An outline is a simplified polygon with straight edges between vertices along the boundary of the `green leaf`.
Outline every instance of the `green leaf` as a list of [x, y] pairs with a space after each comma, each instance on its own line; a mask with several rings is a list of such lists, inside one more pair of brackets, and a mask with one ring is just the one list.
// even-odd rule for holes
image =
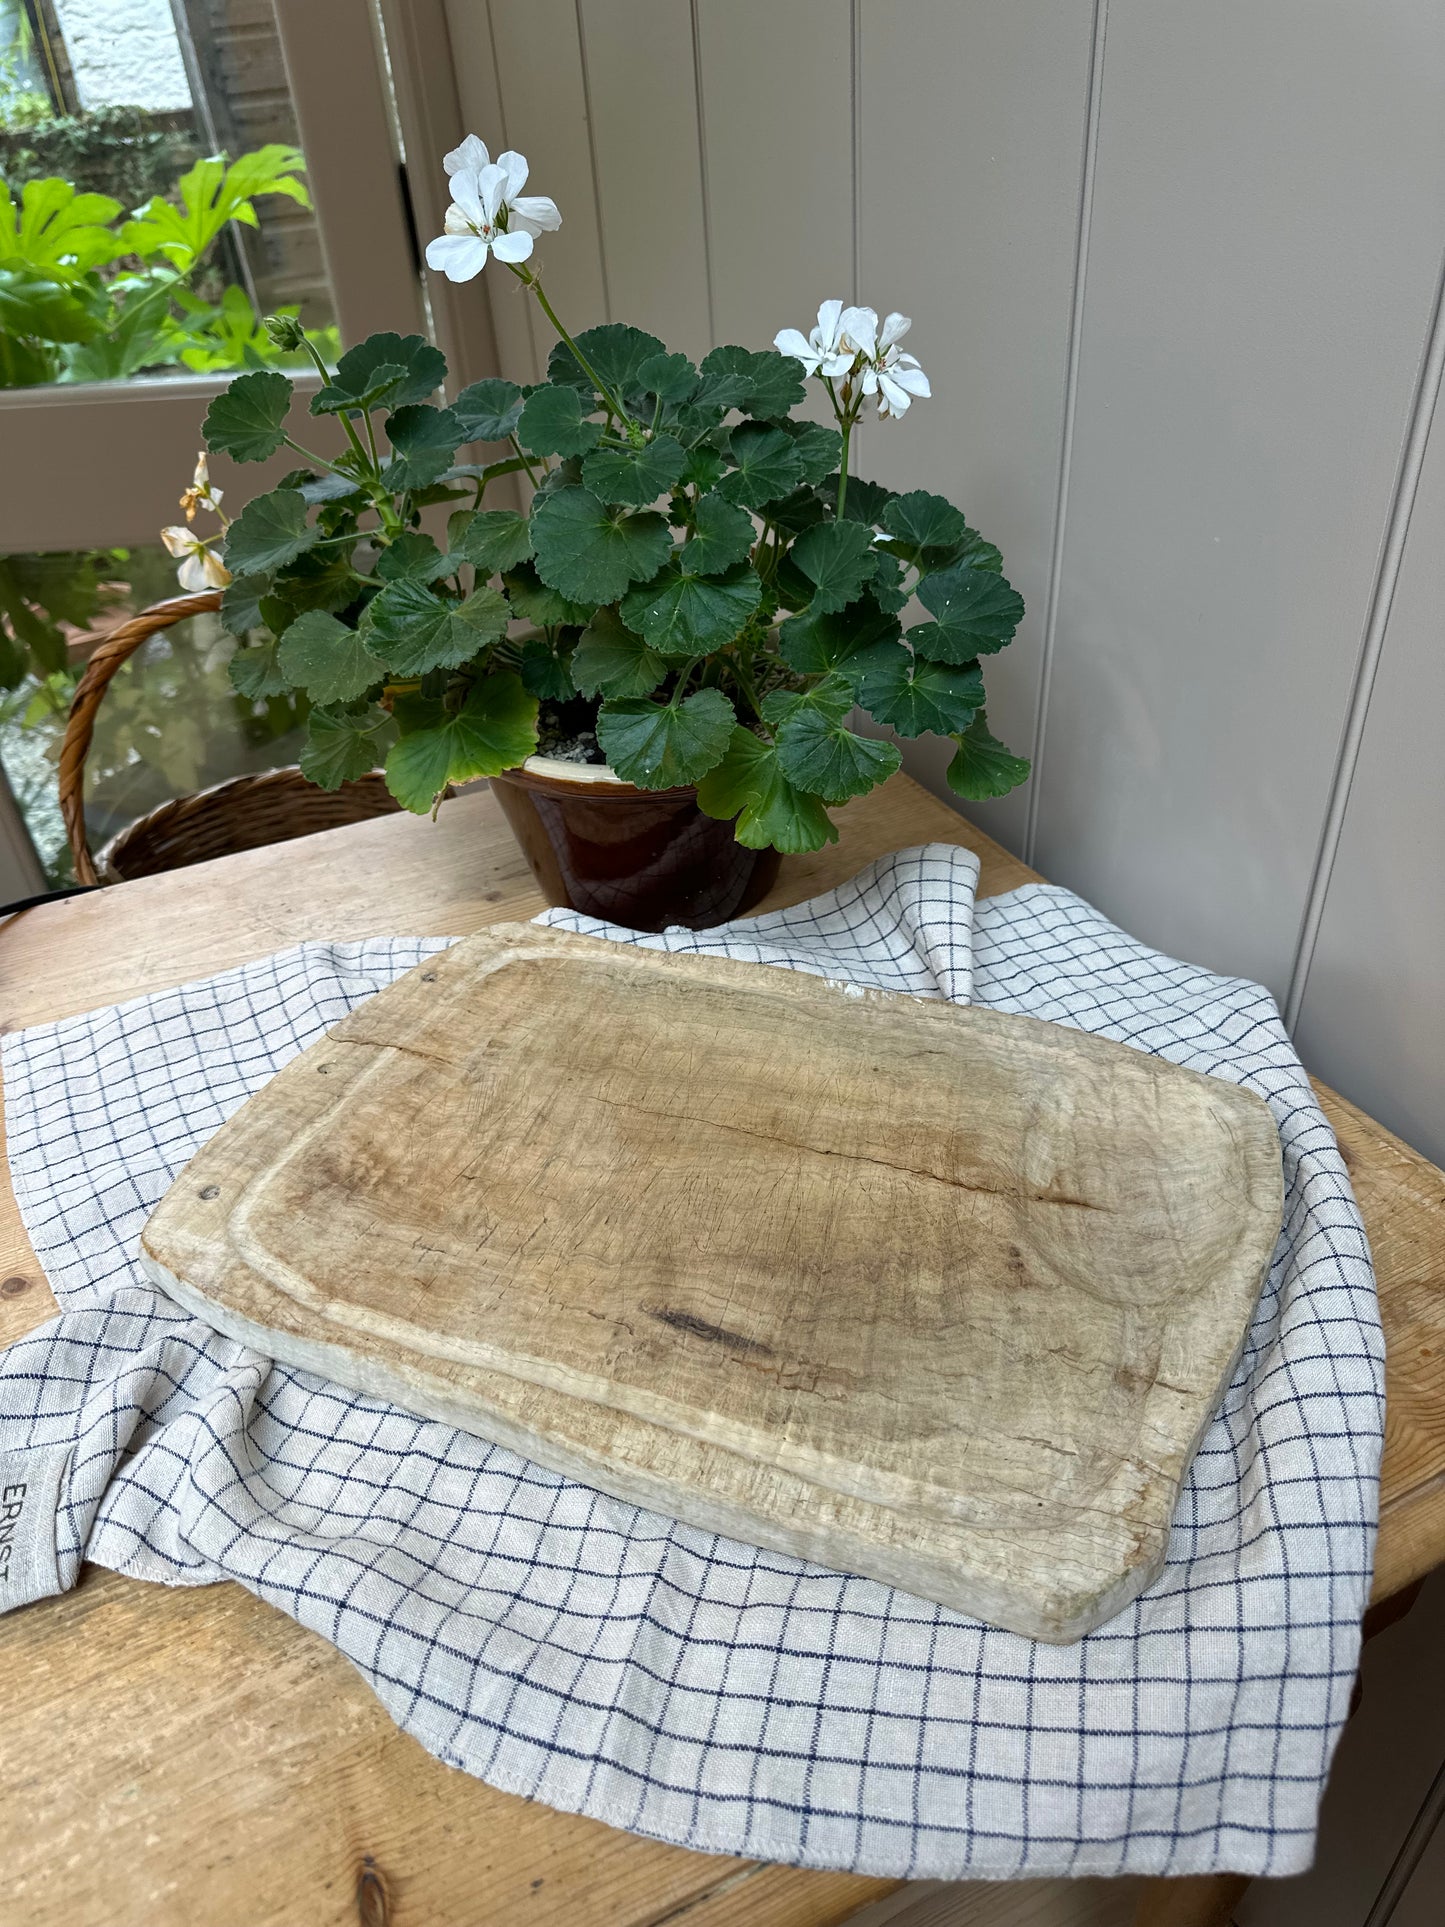
[[968, 531], [964, 515], [944, 498], [925, 491], [913, 491], [895, 497], [885, 505], [882, 514], [883, 528], [918, 555], [929, 549], [951, 550], [963, 541]]
[[284, 427], [292, 396], [292, 383], [276, 371], [259, 371], [237, 377], [226, 390], [211, 401], [201, 431], [208, 450], [226, 453], [239, 463], [267, 460], [284, 444]]
[[382, 484], [392, 492], [424, 488], [439, 478], [451, 463], [464, 434], [463, 424], [450, 409], [411, 403], [388, 416], [385, 426], [394, 457], [383, 469]]
[[448, 540], [453, 554], [473, 564], [480, 577], [507, 571], [532, 556], [532, 535], [527, 519], [514, 510], [493, 510], [476, 513], [461, 511], [449, 519]]
[[578, 456], [595, 447], [602, 434], [602, 424], [586, 419], [589, 403], [575, 388], [565, 385], [543, 385], [528, 396], [521, 412], [516, 432], [522, 447], [540, 455]]
[[673, 548], [667, 522], [656, 512], [630, 513], [603, 505], [588, 489], [571, 486], [542, 497], [533, 508], [531, 524], [538, 574], [544, 582], [570, 599], [594, 606], [617, 601], [631, 584], [654, 577]]
[[499, 378], [487, 378], [468, 385], [450, 406], [464, 425], [464, 441], [505, 442], [516, 432], [524, 401], [523, 390], [513, 382]]
[[236, 637], [243, 638], [252, 630], [263, 626], [264, 621], [260, 609], [260, 599], [270, 591], [271, 583], [269, 574], [235, 575], [222, 594], [220, 617], [223, 628]]
[[419, 698], [397, 700], [396, 715], [402, 733], [386, 758], [386, 781], [391, 792], [408, 810], [425, 814], [446, 785], [496, 775], [525, 761], [537, 748], [537, 698], [527, 693], [518, 675], [508, 671], [491, 674], [474, 684], [461, 708], [450, 711], [442, 701]]
[[659, 705], [647, 699], [609, 699], [602, 704], [597, 717], [597, 739], [616, 775], [642, 789], [657, 790], [693, 784], [724, 757], [737, 720], [729, 699], [717, 688], [702, 688], [678, 703]]
[[278, 661], [278, 646], [274, 638], [262, 645], [239, 648], [227, 666], [230, 683], [244, 697], [256, 702], [286, 692], [290, 681]]
[[771, 690], [763, 698], [760, 706], [763, 721], [777, 728], [805, 707], [814, 709], [840, 723], [854, 706], [855, 698], [851, 685], [840, 675], [833, 675], [811, 688], [801, 690], [782, 687]]
[[821, 484], [830, 474], [836, 472], [841, 454], [841, 436], [838, 430], [815, 423], [790, 421], [782, 424], [793, 439], [795, 451], [803, 465], [803, 481], [805, 485]]
[[695, 574], [719, 574], [748, 559], [757, 535], [756, 527], [747, 511], [729, 502], [715, 492], [703, 495], [697, 503], [694, 520], [694, 532], [681, 551], [683, 566]]
[[695, 391], [699, 382], [699, 371], [684, 354], [664, 352], [650, 356], [639, 364], [636, 371], [636, 378], [642, 388], [665, 404], [685, 402]]
[[124, 249], [147, 260], [160, 256], [182, 274], [188, 274], [230, 222], [258, 226], [252, 202], [256, 195], [278, 193], [309, 209], [311, 203], [300, 177], [305, 171], [300, 149], [278, 142], [248, 153], [229, 166], [223, 155], [199, 159], [176, 183], [180, 206], [155, 195], [120, 232]]
[[756, 418], [771, 419], [785, 416], [804, 399], [805, 389], [799, 362], [774, 350], [751, 351], [735, 345], [725, 345], [712, 350], [701, 362], [703, 385], [698, 401], [708, 401], [710, 382], [713, 395], [723, 392], [723, 378], [742, 378], [749, 384], [747, 395], [733, 404]]
[[[896, 491], [862, 478], [850, 477], [845, 495], [844, 518], [863, 522], [874, 527], [880, 526], [884, 512], [889, 503], [896, 499]], [[832, 473], [823, 485], [830, 499], [836, 501], [839, 476]]]
[[698, 787], [698, 805], [706, 814], [722, 820], [737, 816], [736, 839], [747, 848], [775, 847], [786, 854], [802, 854], [837, 840], [837, 831], [818, 798], [796, 789], [782, 773], [774, 747], [740, 726], [734, 730], [725, 759], [704, 777]]
[[911, 592], [903, 585], [903, 566], [895, 556], [876, 548], [877, 564], [869, 586], [871, 594], [881, 608], [891, 613], [899, 613], [909, 601]]
[[735, 832], [736, 840], [747, 848], [775, 848], [783, 854], [805, 854], [838, 840], [838, 832], [819, 798], [798, 789], [785, 778], [775, 756], [771, 758], [767, 783], [739, 814]]
[[856, 735], [836, 715], [805, 701], [779, 726], [777, 737], [777, 761], [788, 781], [834, 804], [871, 790], [893, 773], [902, 762], [898, 745]]
[[278, 661], [289, 682], [304, 689], [312, 701], [322, 705], [352, 703], [385, 677], [385, 667], [370, 651], [360, 634], [323, 611], [310, 611], [301, 616], [285, 630], [279, 642]]
[[522, 642], [519, 655], [519, 672], [524, 685], [530, 693], [544, 700], [560, 701], [578, 694], [568, 659], [559, 656], [543, 636], [530, 636]]
[[333, 503], [358, 496], [361, 492], [360, 484], [343, 474], [333, 473], [318, 477], [308, 470], [296, 470], [276, 485], [295, 488], [310, 506]]
[[274, 597], [282, 600], [293, 616], [312, 609], [340, 612], [356, 601], [362, 592], [362, 587], [351, 565], [350, 548], [332, 548], [326, 554], [312, 548], [278, 571], [273, 586]]
[[755, 392], [753, 381], [749, 373], [720, 364], [702, 374], [698, 388], [688, 404], [679, 410], [679, 419], [691, 429], [720, 421], [726, 413], [750, 400]]
[[1002, 649], [1012, 639], [1025, 611], [1023, 601], [1001, 574], [964, 562], [924, 578], [918, 587], [918, 598], [937, 620], [910, 629], [907, 636], [918, 654], [942, 662], [959, 664]]
[[1031, 768], [1029, 761], [1014, 755], [988, 732], [986, 712], [980, 709], [967, 730], [955, 736], [957, 751], [946, 771], [946, 781], [955, 794], [973, 801], [1001, 797], [1026, 780]]
[[122, 211], [120, 203], [103, 194], [79, 193], [69, 181], [53, 176], [27, 181], [18, 205], [5, 181], [0, 178], [0, 265], [36, 271], [59, 279], [71, 279], [114, 260], [126, 250], [110, 225]]
[[377, 737], [382, 719], [378, 711], [334, 714], [314, 708], [308, 717], [307, 740], [298, 760], [301, 772], [310, 781], [327, 790], [337, 790], [343, 783], [363, 777], [377, 765]]
[[426, 585], [450, 573], [456, 565], [456, 558], [441, 553], [432, 537], [420, 531], [406, 531], [379, 553], [375, 565], [375, 573], [386, 583], [414, 580]]
[[896, 641], [901, 627], [893, 614], [880, 609], [870, 592], [841, 611], [820, 611], [813, 607], [802, 614], [789, 617], [779, 628], [780, 653], [787, 664], [807, 675], [830, 672], [879, 643]]
[[713, 448], [705, 445], [697, 445], [688, 451], [685, 468], [680, 479], [683, 485], [695, 487], [702, 491], [712, 490], [724, 472], [726, 464], [721, 454]]
[[639, 508], [647, 505], [672, 488], [682, 473], [687, 459], [680, 443], [670, 436], [661, 435], [639, 447], [595, 449], [582, 462], [582, 481], [601, 501]]
[[621, 604], [622, 621], [642, 635], [655, 650], [667, 656], [687, 656], [710, 651], [726, 644], [739, 632], [760, 603], [762, 588], [757, 575], [742, 563], [721, 577], [705, 576], [674, 566], [629, 593]]
[[856, 599], [862, 587], [876, 571], [876, 554], [872, 545], [872, 533], [865, 525], [845, 520], [821, 524], [799, 536], [791, 549], [791, 559], [816, 587], [810, 606], [822, 612], [840, 610]]
[[265, 594], [260, 597], [258, 605], [261, 621], [273, 637], [279, 637], [301, 612], [292, 609], [288, 601], [274, 594]]
[[532, 563], [525, 562], [504, 573], [503, 582], [514, 615], [543, 627], [586, 625], [592, 613], [592, 606], [574, 603], [541, 582]]
[[582, 635], [572, 655], [571, 670], [577, 690], [585, 696], [638, 697], [653, 691], [666, 675], [669, 667], [662, 657], [651, 649], [643, 638], [626, 627], [615, 609], [599, 608]]
[[728, 448], [736, 467], [720, 478], [716, 488], [725, 499], [745, 507], [762, 508], [800, 486], [804, 466], [792, 440], [781, 428], [746, 422], [733, 431]]
[[[614, 394], [624, 400], [648, 391], [641, 370], [655, 357], [666, 353], [665, 344], [653, 336], [628, 325], [613, 323], [591, 328], [576, 337], [577, 346], [598, 377]], [[590, 377], [584, 373], [566, 343], [558, 341], [550, 351], [547, 379], [580, 388], [587, 393], [594, 392]]]
[[698, 806], [706, 814], [718, 820], [730, 819], [763, 792], [770, 779], [770, 766], [774, 765], [774, 747], [740, 724], [733, 731], [724, 757], [698, 784]]
[[847, 666], [846, 672], [856, 685], [860, 704], [879, 722], [890, 726], [907, 738], [929, 732], [951, 734], [967, 728], [983, 700], [983, 680], [977, 665], [961, 669], [911, 656], [903, 647], [884, 643]]
[[512, 611], [504, 597], [491, 587], [478, 587], [462, 602], [438, 596], [418, 581], [404, 580], [389, 585], [367, 607], [365, 622], [366, 643], [395, 675], [405, 678], [420, 677], [432, 669], [459, 667], [504, 633]]
[[225, 547], [226, 565], [233, 575], [264, 574], [275, 570], [292, 561], [319, 538], [316, 530], [307, 524], [307, 506], [298, 491], [278, 490], [251, 499], [227, 531]]
[[393, 409], [423, 402], [439, 387], [446, 375], [446, 358], [419, 334], [402, 336], [386, 331], [370, 336], [342, 355], [331, 383], [321, 389], [311, 400], [310, 411], [317, 415], [340, 412], [357, 413], [384, 404]]
[[765, 512], [768, 521], [794, 535], [800, 534], [828, 519], [831, 505], [825, 505], [816, 489], [809, 487], [799, 487], [779, 500], [769, 504]]
[[101, 324], [75, 292], [60, 283], [25, 269], [0, 268], [0, 331], [19, 337], [32, 337], [51, 343], [77, 343], [91, 340], [100, 332]]

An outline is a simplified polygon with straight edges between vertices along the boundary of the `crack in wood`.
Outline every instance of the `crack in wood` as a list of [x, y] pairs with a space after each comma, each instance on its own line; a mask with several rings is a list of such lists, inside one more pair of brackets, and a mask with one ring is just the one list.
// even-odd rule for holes
[[774, 1356], [773, 1349], [765, 1343], [716, 1325], [682, 1309], [666, 1307], [659, 1309], [645, 1308], [649, 1316], [677, 1330], [723, 1345], [730, 1350], [767, 1357]]

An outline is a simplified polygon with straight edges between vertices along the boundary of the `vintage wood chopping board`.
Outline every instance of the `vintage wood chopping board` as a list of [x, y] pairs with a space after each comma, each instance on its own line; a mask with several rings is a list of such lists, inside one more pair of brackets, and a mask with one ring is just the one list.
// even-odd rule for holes
[[1029, 1635], [1068, 1642], [1114, 1614], [1158, 1572], [1181, 1479], [1234, 1366], [1281, 1223], [1281, 1161], [1274, 1122], [1256, 1096], [1115, 1044], [1023, 1017], [850, 989], [779, 969], [638, 949], [529, 926], [503, 924], [460, 943], [363, 1005], [250, 1099], [188, 1166], [145, 1227], [142, 1257], [155, 1282], [214, 1326], [278, 1358], [515, 1447], [543, 1464], [685, 1521], [880, 1580]]

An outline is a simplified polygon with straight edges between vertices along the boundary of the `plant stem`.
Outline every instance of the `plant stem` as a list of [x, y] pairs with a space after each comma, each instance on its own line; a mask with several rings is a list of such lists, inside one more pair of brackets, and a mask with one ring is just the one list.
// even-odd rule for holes
[[[315, 345], [303, 335], [302, 346], [324, 384], [330, 384], [331, 374]], [[343, 428], [355, 454], [364, 465], [367, 460], [367, 453], [353, 427], [347, 412], [344, 408], [340, 413]], [[371, 445], [371, 465], [373, 472], [379, 472], [380, 464], [370, 420], [369, 412], [363, 411], [368, 439]]]
[[321, 376], [323, 383], [329, 385], [331, 381], [331, 374], [315, 345], [303, 334], [302, 345], [317, 373]]
[[630, 440], [640, 436], [641, 431], [620, 400], [603, 382], [588, 362], [554, 310], [544, 290], [540, 277], [527, 268], [508, 263], [512, 270], [536, 296], [541, 307], [560, 338], [567, 346], [607, 407], [614, 411], [634, 432]]
[[836, 508], [836, 515], [839, 520], [843, 517], [849, 473], [849, 449], [853, 416], [849, 414], [840, 417], [840, 425], [842, 440], [840, 457], [839, 480]]
[[526, 458], [515, 435], [508, 438], [510, 444], [535, 488], [540, 487], [540, 481], [530, 462]]
[[[283, 433], [283, 444], [304, 457], [309, 464], [332, 472], [345, 474], [346, 472], [337, 468], [333, 462], [302, 446], [287, 433]], [[356, 477], [347, 474], [348, 481], [357, 481]]]

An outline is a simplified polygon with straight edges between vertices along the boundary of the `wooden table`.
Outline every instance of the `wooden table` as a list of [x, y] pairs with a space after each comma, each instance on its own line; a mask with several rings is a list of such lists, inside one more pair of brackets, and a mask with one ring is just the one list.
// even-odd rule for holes
[[[352, 1668], [326, 1643], [234, 1585], [171, 1592], [87, 1567], [76, 1591], [0, 1619], [0, 1753], [7, 1799], [0, 1916], [36, 1926], [351, 1927], [656, 1927], [684, 1916], [689, 1927], [831, 1927], [898, 1883], [692, 1854], [527, 1803], [442, 1766], [396, 1729]], [[468, 933], [494, 920], [534, 916], [542, 901], [489, 793], [449, 802], [437, 822], [391, 817], [40, 907], [0, 924], [0, 1023], [10, 1030], [199, 978], [306, 938]], [[1375, 1597], [1389, 1597], [1445, 1559], [1445, 1176], [1336, 1095], [1320, 1091], [1348, 1162], [1374, 1248], [1389, 1349], [1387, 1436]], [[767, 907], [816, 895], [879, 854], [932, 839], [967, 845], [981, 856], [983, 895], [1011, 889], [1034, 874], [949, 809], [901, 776], [840, 812], [840, 843], [785, 865]], [[56, 1309], [0, 1175], [0, 1342], [19, 1337]], [[1200, 1922], [1219, 1917], [1215, 1882], [1154, 1883], [1143, 1904], [1151, 1919]]]

